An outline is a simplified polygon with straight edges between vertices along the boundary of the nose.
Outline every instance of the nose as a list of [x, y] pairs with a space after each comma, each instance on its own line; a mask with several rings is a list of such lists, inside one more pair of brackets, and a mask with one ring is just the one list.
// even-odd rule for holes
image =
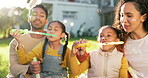
[[104, 36], [100, 39], [105, 40], [107, 40], [107, 38], [108, 37]]
[[48, 31], [48, 33], [53, 34], [53, 30], [49, 30], [51, 31]]
[[121, 23], [126, 23], [127, 22], [127, 18], [125, 16], [120, 18]]
[[36, 15], [36, 18], [39, 19], [41, 17], [38, 15]]

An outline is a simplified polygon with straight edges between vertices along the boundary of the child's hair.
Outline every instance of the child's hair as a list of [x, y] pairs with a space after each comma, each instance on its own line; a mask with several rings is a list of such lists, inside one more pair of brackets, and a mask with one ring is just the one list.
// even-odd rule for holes
[[[58, 21], [53, 21], [49, 23], [47, 27], [48, 28], [51, 23], [56, 22], [59, 24], [60, 24], [60, 25], [62, 29], [62, 33], [65, 33], [66, 35], [65, 40], [65, 44], [63, 48], [62, 56], [61, 65], [63, 63], [65, 54], [66, 54], [66, 53], [68, 42], [69, 37], [68, 39], [68, 33], [66, 32], [66, 28], [64, 24], [62, 22]], [[48, 40], [46, 36], [44, 43], [42, 53], [42, 57], [44, 57], [45, 49], [46, 46], [48, 42]], [[62, 38], [61, 37], [61, 39], [62, 39]]]
[[99, 30], [100, 33], [100, 30], [107, 28], [113, 29], [115, 32], [117, 36], [117, 39], [118, 37], [121, 41], [122, 39], [121, 31], [115, 28], [110, 25], [104, 25], [106, 26], [102, 26]]
[[[106, 28], [109, 28], [115, 31], [116, 34], [118, 39], [120, 39], [120, 41], [123, 41], [123, 36], [121, 32], [122, 31], [118, 29], [113, 27], [114, 26], [108, 25], [104, 25], [106, 26], [102, 26], [99, 30], [99, 33], [101, 29], [102, 30]], [[117, 50], [121, 52], [123, 52], [123, 44], [119, 44], [121, 45], [116, 45]]]

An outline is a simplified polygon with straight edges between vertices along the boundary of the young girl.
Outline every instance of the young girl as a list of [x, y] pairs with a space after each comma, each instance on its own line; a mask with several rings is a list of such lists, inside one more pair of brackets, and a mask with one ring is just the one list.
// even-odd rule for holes
[[87, 69], [88, 69], [88, 77], [91, 78], [127, 78], [127, 75], [128, 65], [127, 61], [124, 56], [123, 53], [117, 50], [116, 45], [108, 45], [106, 44], [112, 42], [116, 42], [120, 41], [119, 36], [120, 36], [118, 30], [109, 26], [103, 26], [99, 31], [98, 38], [98, 42], [107, 45], [101, 45], [98, 49], [91, 52], [89, 57], [84, 61], [80, 64], [78, 65], [77, 61], [76, 60], [76, 53], [82, 51], [83, 53], [87, 50], [86, 49], [85, 47], [76, 48], [76, 46], [80, 44], [85, 43], [88, 41], [83, 39], [84, 40], [77, 41], [73, 44], [72, 51], [70, 55], [70, 64], [72, 72], [75, 75], [81, 74], [83, 72]]
[[[27, 64], [31, 62], [32, 62], [34, 56], [35, 57], [39, 60], [42, 61], [42, 68], [41, 72], [42, 78], [50, 77], [53, 78], [62, 78], [67, 77], [67, 69], [65, 68], [69, 67], [69, 58], [70, 50], [71, 49], [67, 48], [68, 42], [68, 34], [66, 32], [65, 25], [59, 21], [52, 21], [48, 26], [47, 33], [56, 35], [58, 37], [47, 36], [47, 37], [44, 42], [42, 42], [35, 47], [33, 48], [31, 52], [26, 53], [24, 48], [19, 39], [20, 35], [20, 33], [19, 31], [14, 33], [10, 33], [18, 42], [17, 50], [18, 58], [20, 59], [18, 59], [21, 64]], [[61, 39], [65, 37], [66, 34], [66, 38], [65, 45], [62, 45], [61, 40]], [[70, 74], [70, 78], [75, 78], [75, 77]], [[70, 70], [69, 71], [70, 73]]]

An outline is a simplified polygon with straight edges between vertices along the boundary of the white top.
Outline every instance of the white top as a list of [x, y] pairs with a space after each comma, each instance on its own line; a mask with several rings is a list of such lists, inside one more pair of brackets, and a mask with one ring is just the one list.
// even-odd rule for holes
[[119, 52], [116, 48], [111, 52], [103, 52], [103, 51], [99, 49], [98, 51], [96, 50], [91, 52], [90, 55], [91, 68], [88, 70], [88, 78], [118, 78], [119, 76], [119, 71], [121, 67], [121, 63], [123, 55], [123, 53]]
[[128, 61], [129, 61], [129, 65], [135, 70], [136, 70], [136, 74], [137, 74], [139, 78], [148, 78], [148, 35], [143, 38], [142, 39], [134, 40], [130, 38], [129, 37], [127, 41], [124, 50], [125, 48], [125, 55]]

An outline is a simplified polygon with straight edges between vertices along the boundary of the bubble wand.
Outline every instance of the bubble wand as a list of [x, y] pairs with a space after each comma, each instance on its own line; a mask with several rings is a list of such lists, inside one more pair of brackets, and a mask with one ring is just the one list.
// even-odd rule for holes
[[98, 45], [113, 45], [124, 44], [124, 42], [122, 41], [117, 41], [119, 42], [115, 42], [103, 43], [98, 43]]
[[[33, 62], [37, 62], [37, 61], [36, 57], [33, 57]], [[40, 74], [38, 74], [40, 73], [36, 74], [36, 78], [40, 78]]]
[[[58, 37], [55, 35], [46, 33], [36, 32], [32, 31], [28, 31], [28, 29], [24, 29], [23, 31], [21, 28], [21, 33], [27, 34], [28, 33], [37, 34], [49, 36]], [[13, 32], [17, 29], [13, 29], [11, 31]]]
[[[96, 45], [113, 45], [124, 44], [124, 42], [122, 41], [117, 41], [119, 42], [115, 42], [103, 43], [99, 43]], [[92, 44], [89, 42], [85, 43], [83, 43], [76, 46], [75, 45], [76, 48], [83, 47], [90, 47]]]

